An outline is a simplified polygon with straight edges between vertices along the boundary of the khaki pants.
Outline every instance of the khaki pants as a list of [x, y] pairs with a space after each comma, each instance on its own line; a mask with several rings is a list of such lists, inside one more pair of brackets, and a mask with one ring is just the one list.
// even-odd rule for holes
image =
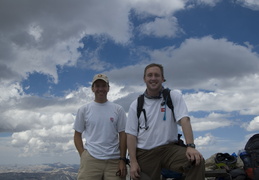
[[118, 176], [116, 176], [116, 171], [117, 173], [118, 169], [119, 160], [115, 159], [104, 160], [100, 160], [93, 157], [89, 154], [87, 150], [85, 150], [82, 154], [80, 160], [80, 168], [79, 170], [77, 179], [80, 180], [124, 180], [127, 178], [121, 178]]
[[151, 180], [159, 180], [161, 175], [161, 168], [165, 168], [176, 172], [183, 173], [185, 174], [185, 180], [204, 180], [205, 178], [205, 171], [204, 158], [201, 162], [200, 165], [196, 166], [195, 165], [191, 166], [191, 164], [188, 160], [185, 153], [186, 153], [186, 148], [172, 143], [170, 144], [164, 145], [151, 149], [152, 150], [137, 149], [137, 159], [142, 172], [146, 174], [150, 177]]

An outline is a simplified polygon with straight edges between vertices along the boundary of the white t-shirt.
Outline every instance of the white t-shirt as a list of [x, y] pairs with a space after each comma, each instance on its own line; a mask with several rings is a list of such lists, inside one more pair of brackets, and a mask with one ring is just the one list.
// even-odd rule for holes
[[[169, 92], [170, 93], [174, 108], [174, 112], [176, 120], [175, 122], [173, 118], [171, 109], [165, 104], [162, 107], [161, 103], [164, 101], [162, 97], [159, 99], [154, 99], [144, 98], [144, 102], [143, 109], [145, 109], [147, 118], [147, 122], [145, 126], [145, 120], [143, 111], [140, 116], [138, 120], [137, 113], [137, 98], [130, 106], [128, 116], [126, 124], [126, 128], [125, 132], [129, 134], [133, 135], [137, 137], [137, 147], [143, 149], [151, 149], [155, 147], [177, 141], [178, 137], [178, 131], [177, 124], [180, 119], [184, 117], [188, 117], [188, 110], [185, 102], [182, 97], [182, 95], [178, 90], [174, 90]], [[140, 127], [145, 127], [149, 126], [147, 130], [138, 128]]]
[[117, 104], [108, 101], [104, 103], [100, 103], [92, 102], [87, 104], [79, 108], [74, 125], [74, 130], [81, 133], [83, 137], [86, 141], [84, 147], [91, 155], [97, 159], [117, 159], [120, 157], [119, 142], [119, 137], [118, 133], [124, 131], [125, 131], [126, 116], [125, 112], [121, 106]]

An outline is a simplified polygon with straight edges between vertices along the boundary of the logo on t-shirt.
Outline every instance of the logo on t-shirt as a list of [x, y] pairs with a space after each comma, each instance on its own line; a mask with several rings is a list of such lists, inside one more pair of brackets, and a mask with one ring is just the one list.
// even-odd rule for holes
[[110, 121], [113, 122], [114, 120], [114, 118], [112, 117], [110, 117]]
[[161, 112], [165, 112], [165, 108], [161, 108]]

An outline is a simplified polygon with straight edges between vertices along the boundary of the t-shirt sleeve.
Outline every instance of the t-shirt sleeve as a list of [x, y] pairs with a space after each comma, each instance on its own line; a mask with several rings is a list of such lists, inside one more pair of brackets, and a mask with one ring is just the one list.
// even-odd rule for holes
[[83, 109], [85, 109], [81, 107], [78, 111], [76, 117], [74, 124], [73, 129], [78, 132], [83, 133], [83, 132], [85, 128], [84, 113]]
[[122, 106], [119, 106], [118, 111], [119, 115], [118, 113], [118, 132], [120, 132], [125, 131], [126, 119], [126, 114]]
[[133, 104], [131, 104], [129, 109], [128, 116], [126, 123], [126, 128], [125, 132], [132, 135], [137, 136], [138, 134], [138, 126], [137, 109], [137, 100], [136, 100], [131, 103]]
[[171, 96], [174, 108], [174, 110], [175, 118], [177, 122], [183, 118], [184, 117], [189, 117], [188, 110], [187, 106], [184, 99], [183, 100], [183, 96], [181, 92], [177, 90], [173, 90], [172, 92], [171, 90]]

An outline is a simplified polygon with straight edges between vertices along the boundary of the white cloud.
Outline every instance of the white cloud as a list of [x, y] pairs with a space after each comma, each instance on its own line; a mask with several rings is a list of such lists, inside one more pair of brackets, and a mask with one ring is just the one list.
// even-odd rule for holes
[[90, 87], [81, 87], [76, 91], [70, 92], [62, 98], [54, 97], [47, 99], [29, 95], [24, 95], [24, 93], [21, 89], [20, 85], [16, 85], [8, 86], [4, 92], [9, 92], [1, 95], [0, 107], [2, 108], [0, 122], [1, 126], [0, 131], [7, 131], [16, 132], [34, 129], [49, 128], [56, 125], [66, 125], [69, 123], [73, 123], [75, 114], [80, 106], [89, 101], [93, 99], [93, 94]]
[[[117, 76], [117, 83], [130, 82], [137, 85], [143, 84], [143, 70], [146, 64], [153, 62], [164, 64], [166, 82], [165, 85], [176, 88], [183, 89], [204, 89], [210, 91], [214, 91], [217, 89], [228, 89], [234, 91], [238, 89], [250, 89], [249, 92], [258, 87], [251, 84], [253, 82], [258, 82], [259, 59], [259, 55], [248, 48], [232, 42], [224, 38], [219, 39], [215, 39], [210, 36], [199, 38], [193, 38], [187, 39], [177, 48], [173, 46], [169, 46], [162, 49], [151, 50], [143, 48], [139, 49], [147, 58], [143, 59], [138, 65], [112, 71], [114, 73], [123, 75], [121, 76]], [[245, 82], [247, 86], [242, 85]]]
[[42, 35], [43, 30], [39, 25], [35, 24], [31, 24], [28, 30], [28, 34], [32, 35], [35, 40], [35, 41], [39, 41]]
[[203, 131], [217, 129], [217, 128], [221, 128], [229, 126], [233, 124], [234, 123], [227, 119], [228, 115], [220, 114], [216, 113], [212, 113], [207, 116], [203, 118], [199, 118], [191, 117], [192, 125], [194, 131]]
[[[33, 156], [41, 154], [50, 154], [47, 156], [55, 156], [55, 154], [68, 153], [75, 150], [73, 139], [73, 125], [77, 109], [84, 104], [93, 100], [93, 93], [90, 87], [81, 87], [74, 91], [68, 93], [63, 97], [47, 99], [24, 94], [19, 84], [12, 84], [10, 87], [6, 86], [4, 90], [7, 93], [1, 94], [0, 106], [6, 108], [3, 108], [0, 114], [1, 117], [0, 122], [1, 131], [8, 132], [13, 132], [12, 139], [12, 146], [21, 150], [20, 152], [22, 157]], [[111, 83], [111, 89], [108, 97], [111, 102], [129, 95], [127, 91], [123, 91], [124, 87]]]
[[[258, 54], [254, 53], [248, 48], [234, 43], [223, 38], [219, 39], [215, 39], [210, 36], [199, 38], [191, 38], [184, 41], [179, 48], [173, 46], [169, 46], [162, 49], [151, 50], [143, 48], [138, 50], [148, 57], [138, 64], [138, 65], [112, 71], [117, 74], [121, 73], [123, 78], [118, 77], [117, 81], [120, 83], [123, 81], [135, 83], [139, 84], [142, 83], [143, 71], [146, 64], [150, 62], [155, 62], [163, 64], [165, 68], [165, 77], [167, 80], [166, 84], [170, 85], [174, 84], [174, 87], [186, 89], [191, 88], [198, 88], [210, 90], [214, 90], [221, 87], [236, 87], [235, 84], [240, 83], [239, 78], [249, 78], [253, 75], [256, 77], [259, 67], [258, 58]], [[184, 73], [181, 72], [185, 69]]]
[[[156, 0], [148, 1], [144, 0], [140, 1], [121, 1], [117, 0], [107, 1], [96, 1], [92, 0], [88, 1], [77, 0], [72, 2], [68, 0], [58, 0], [54, 2], [49, 0], [40, 3], [30, 0], [26, 2], [22, 1], [14, 3], [10, 1], [1, 1], [0, 11], [3, 13], [0, 19], [1, 25], [0, 33], [4, 34], [0, 39], [1, 61], [0, 65], [1, 71], [1, 78], [13, 81], [19, 81], [23, 78], [27, 78], [29, 74], [36, 72], [50, 76], [51, 80], [56, 83], [58, 82], [58, 76], [56, 66], [75, 65], [80, 55], [76, 49], [82, 45], [78, 42], [86, 35], [102, 35], [107, 36], [118, 43], [126, 43], [130, 40], [132, 28], [129, 19], [129, 13], [132, 8], [141, 13], [146, 11], [148, 14], [157, 15], [170, 16], [174, 11], [184, 9], [185, 1], [179, 0], [166, 0], [162, 3]], [[174, 24], [169, 24], [168, 20], [161, 22], [159, 19], [156, 23], [164, 24], [166, 29], [161, 32], [156, 30], [151, 32], [160, 35], [173, 36], [178, 28]], [[95, 70], [103, 70], [95, 64], [102, 62], [94, 55], [85, 65]], [[110, 64], [103, 64], [103, 68], [106, 66]], [[12, 11], [7, 11], [7, 9], [12, 9]], [[169, 33], [170, 29], [174, 31]]]
[[[45, 114], [41, 113], [34, 113], [31, 111], [20, 110], [20, 112], [12, 112], [9, 117], [9, 120], [12, 120], [10, 117], [14, 118], [11, 123], [15, 130], [23, 130], [19, 132], [14, 132], [12, 136], [12, 145], [15, 147], [20, 149], [21, 156], [30, 156], [47, 153], [51, 156], [56, 154], [65, 152], [74, 151], [73, 136], [73, 128], [74, 116], [70, 113], [65, 114], [60, 112], [55, 113], [49, 112]], [[19, 129], [19, 127], [24, 126]]]
[[223, 88], [219, 89], [213, 92], [200, 92], [188, 94], [187, 93], [184, 97], [186, 101], [190, 111], [221, 111], [225, 113], [230, 112], [238, 112], [242, 115], [258, 115], [259, 111], [258, 105], [258, 93], [259, 87], [255, 84], [259, 83], [258, 76], [248, 76], [250, 77], [241, 78], [234, 84], [230, 87]]
[[110, 90], [108, 94], [108, 98], [110, 101], [114, 101], [121, 98], [127, 97], [130, 93], [129, 91], [123, 91], [125, 87], [126, 86], [121, 86], [114, 83], [110, 83]]
[[0, 103], [5, 103], [9, 102], [9, 103], [13, 100], [18, 99], [23, 96], [24, 96], [24, 93], [22, 87], [17, 83], [10, 84], [8, 83], [1, 83], [0, 90], [1, 91], [0, 96]]
[[194, 139], [196, 140], [194, 140], [195, 144], [199, 147], [200, 145], [201, 147], [204, 146], [208, 146], [215, 143], [216, 139], [217, 138], [213, 137], [209, 132], [207, 135], [206, 133], [204, 137], [200, 136]]
[[185, 1], [183, 0], [143, 0], [132, 0], [134, 1], [129, 1], [131, 2], [134, 9], [138, 12], [142, 14], [142, 13], [146, 13], [151, 15], [162, 16], [167, 16], [172, 14], [179, 10], [184, 9], [185, 3]]
[[155, 20], [151, 22], [143, 24], [140, 26], [140, 30], [142, 34], [148, 35], [152, 35], [158, 37], [175, 37], [180, 33], [182, 33], [182, 31], [178, 24], [177, 20], [175, 17], [172, 17], [168, 18], [155, 18]]
[[24, 157], [33, 156], [36, 154], [45, 154], [54, 155], [65, 152], [74, 151], [73, 134], [72, 124], [67, 124], [65, 125], [56, 125], [48, 129], [44, 128], [40, 129], [29, 130], [17, 133], [12, 134], [12, 145], [17, 148], [21, 149], [21, 153], [20, 156], [26, 156]]
[[[56, 84], [58, 81], [58, 76], [56, 66], [74, 66], [80, 56], [77, 50], [81, 45], [80, 41], [83, 36], [91, 34], [105, 34], [117, 42], [122, 43], [126, 43], [130, 38], [131, 34], [131, 30], [128, 18], [128, 13], [131, 8], [127, 2], [126, 3], [117, 0], [101, 2], [92, 0], [88, 1], [84, 1], [78, 0], [73, 2], [68, 0], [46, 1], [40, 3], [30, 0], [25, 2], [23, 1], [13, 3], [10, 1], [1, 1], [0, 10], [2, 14], [0, 18], [1, 26], [0, 33], [5, 35], [0, 37], [0, 49], [1, 53], [0, 57], [1, 79], [12, 81], [19, 81], [23, 78], [27, 78], [29, 74], [36, 72], [48, 75]], [[12, 9], [12, 11], [7, 11], [7, 9]]]
[[200, 137], [195, 138], [195, 142], [197, 146], [197, 149], [201, 152], [205, 159], [209, 158], [210, 157], [216, 153], [227, 153], [231, 154], [234, 153], [238, 154], [239, 150], [244, 149], [245, 144], [247, 141], [248, 137], [237, 140], [239, 141], [232, 139], [228, 139], [228, 137], [224, 137], [224, 138], [212, 135], [211, 133], [208, 133], [203, 136], [198, 136]]
[[249, 123], [245, 123], [241, 126], [244, 128], [248, 131], [257, 131], [258, 133], [259, 129], [259, 116], [256, 117], [251, 121]]
[[[86, 35], [101, 35], [105, 34], [119, 43], [126, 43], [130, 40], [132, 28], [129, 19], [129, 13], [132, 8], [141, 13], [145, 12], [150, 15], [160, 16], [154, 21], [140, 26], [147, 31], [143, 32], [151, 35], [173, 37], [180, 31], [176, 20], [172, 15], [174, 12], [185, 9], [186, 1], [182, 0], [164, 0], [163, 2], [156, 0], [140, 0], [121, 2], [123, 1], [114, 0], [107, 2], [91, 1], [83, 1], [79, 0], [72, 2], [67, 0], [59, 1], [51, 2], [53, 1], [44, 1], [39, 4], [33, 1], [22, 2], [16, 2], [15, 5], [9, 1], [2, 1], [0, 9], [3, 14], [0, 19], [2, 25], [1, 32], [6, 36], [1, 36], [0, 41], [2, 45], [0, 48], [2, 51], [0, 58], [1, 78], [20, 81], [22, 77], [26, 79], [29, 73], [37, 72], [49, 75], [56, 84], [58, 81], [58, 76], [56, 66], [74, 65], [80, 56], [76, 49], [81, 46], [80, 39]], [[94, 64], [102, 62], [94, 56], [86, 64], [91, 68], [96, 69], [102, 67], [109, 66], [109, 63], [98, 67]], [[203, 0], [198, 2], [212, 5], [219, 1]], [[256, 1], [245, 1], [246, 3], [255, 4]], [[28, 7], [34, 11], [26, 11]], [[164, 27], [158, 29], [156, 25]], [[221, 50], [225, 47], [217, 46]], [[190, 39], [187, 44], [192, 43]], [[12, 12], [6, 10], [13, 9]], [[191, 46], [199, 48], [198, 43], [197, 46]], [[230, 52], [232, 55], [236, 53]], [[59, 7], [62, 3], [62, 8]]]
[[[28, 110], [22, 109], [18, 109], [10, 108], [10, 110], [7, 110], [1, 114], [3, 118], [1, 121], [1, 129], [8, 131], [16, 132], [17, 131], [22, 131], [30, 129], [39, 129], [45, 127], [49, 128], [53, 126], [58, 124], [61, 125], [65, 125], [68, 123], [72, 123], [73, 121], [73, 115], [70, 113], [65, 114], [57, 112], [49, 111], [45, 113], [40, 112], [37, 108]], [[48, 108], [48, 109], [56, 107], [54, 106], [53, 105]], [[62, 104], [59, 105], [62, 106]], [[4, 121], [7, 120], [9, 121]]]
[[253, 10], [258, 11], [259, 9], [259, 1], [257, 0], [237, 0], [237, 2], [241, 4], [243, 6], [247, 8], [249, 8]]
[[58, 65], [63, 66], [70, 66], [75, 65], [76, 61], [80, 56], [80, 55], [77, 49], [81, 44], [74, 39], [69, 39], [66, 41], [62, 41], [58, 42], [50, 47], [45, 49], [24, 47], [14, 44], [12, 49], [15, 53], [13, 54], [17, 60], [13, 62], [7, 62], [6, 65], [22, 77], [25, 78], [29, 75], [27, 74], [36, 72], [48, 75], [54, 79], [52, 80], [56, 83], [58, 82], [58, 78], [56, 66]]

